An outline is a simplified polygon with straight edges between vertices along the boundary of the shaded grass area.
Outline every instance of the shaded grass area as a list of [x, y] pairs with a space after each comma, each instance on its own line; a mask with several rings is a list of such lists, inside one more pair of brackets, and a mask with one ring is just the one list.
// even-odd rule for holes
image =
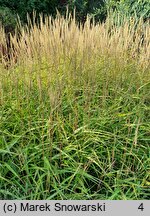
[[[0, 199], [7, 199], [119, 199], [150, 199], [150, 91], [150, 71], [148, 66], [142, 66], [141, 62], [137, 64], [138, 60], [124, 55], [110, 53], [97, 49], [99, 41], [93, 42], [95, 46], [89, 43], [94, 34], [87, 28], [90, 34], [85, 47], [75, 41], [72, 49], [68, 46], [68, 37], [62, 43], [53, 45], [53, 49], [48, 50], [47, 45], [43, 45], [48, 54], [43, 52], [39, 59], [36, 50], [37, 44], [32, 40], [32, 49], [23, 54], [17, 64], [7, 69], [1, 64], [1, 72], [0, 135]], [[43, 37], [47, 37], [43, 29]], [[114, 41], [112, 36], [109, 41]], [[34, 34], [36, 29], [32, 29]], [[75, 29], [71, 31], [77, 33]], [[83, 35], [87, 36], [85, 31]]]

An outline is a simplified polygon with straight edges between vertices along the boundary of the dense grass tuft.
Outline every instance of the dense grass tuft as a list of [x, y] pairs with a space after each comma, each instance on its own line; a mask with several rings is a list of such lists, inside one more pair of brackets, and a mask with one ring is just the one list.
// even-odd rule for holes
[[[104, 23], [94, 25], [88, 18], [84, 26], [78, 25], [70, 15], [65, 19], [58, 15], [54, 21], [51, 17], [45, 18], [45, 24], [41, 21], [40, 26], [32, 25], [29, 20], [29, 26], [21, 27], [19, 40], [17, 35], [11, 37], [12, 47], [9, 60], [2, 55], [0, 57], [0, 199], [113, 199], [150, 199], [150, 91], [150, 69], [149, 65], [150, 53], [150, 26], [141, 20], [138, 24], [133, 21], [124, 21], [120, 26], [109, 17]], [[5, 35], [1, 27], [1, 44], [5, 44]]]

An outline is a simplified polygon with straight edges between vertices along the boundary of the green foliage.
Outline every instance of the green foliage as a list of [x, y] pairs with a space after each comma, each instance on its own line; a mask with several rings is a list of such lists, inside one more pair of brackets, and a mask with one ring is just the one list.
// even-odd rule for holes
[[150, 1], [148, 0], [123, 0], [117, 1], [111, 0], [107, 0], [106, 3], [109, 10], [113, 9], [113, 10], [115, 9], [117, 13], [118, 13], [123, 16], [130, 17], [135, 17], [136, 19], [143, 18], [146, 20], [150, 18]]
[[[20, 18], [23, 22], [26, 22], [26, 15], [27, 13], [31, 15], [33, 11], [37, 11], [37, 14], [41, 13], [55, 16], [56, 12], [56, 8], [57, 9], [62, 13], [66, 13], [66, 8], [68, 5], [69, 11], [73, 11], [75, 7], [76, 9], [76, 13], [78, 20], [83, 21], [84, 21], [87, 15], [88, 14], [98, 20], [103, 20], [106, 16], [106, 8], [103, 0], [99, 1], [98, 0], [94, 1], [86, 0], [74, 0], [70, 1], [50, 0], [52, 1], [46, 0], [19, 0], [21, 1], [13, 0], [9, 1], [7, 0], [3, 0], [5, 1], [0, 0], [0, 7], [2, 7], [4, 11], [9, 11], [10, 17], [12, 13], [13, 14], [18, 14]], [[7, 22], [3, 22], [5, 26]], [[15, 22], [13, 17], [12, 19], [14, 23]]]
[[16, 16], [10, 8], [6, 7], [0, 7], [0, 22], [4, 27], [5, 25], [5, 28], [6, 32], [10, 32], [11, 31], [15, 28], [16, 22]]
[[37, 13], [43, 13], [52, 14], [54, 13], [56, 8], [58, 5], [59, 1], [57, 0], [50, 0], [52, 1], [46, 0], [42, 0], [44, 1], [38, 0], [21, 0], [19, 1], [15, 0], [11, 1], [3, 0], [5, 1], [0, 1], [0, 6], [7, 7], [11, 10], [14, 11], [19, 14], [22, 19], [25, 19], [26, 13], [32, 13], [33, 10], [37, 11]]
[[88, 13], [91, 18], [95, 18], [96, 21], [103, 21], [107, 15], [107, 11], [114, 10], [118, 13], [122, 14], [124, 16], [128, 17], [133, 16], [137, 18], [143, 17], [145, 19], [149, 19], [150, 9], [150, 4], [149, 0], [137, 0], [139, 1], [133, 0], [18, 0], [0, 0], [0, 20], [4, 25], [8, 29], [14, 29], [15, 23], [15, 18], [17, 13], [23, 22], [27, 22], [27, 12], [31, 16], [32, 12], [36, 10], [37, 14], [41, 13], [55, 16], [57, 8], [61, 13], [66, 14], [66, 8], [68, 5], [69, 11], [73, 11], [76, 7], [76, 16], [78, 20], [84, 22]]
[[68, 1], [68, 5], [71, 10], [74, 10], [72, 9], [76, 8], [76, 14], [78, 19], [82, 21], [84, 21], [87, 15], [89, 15], [91, 17], [96, 19], [97, 20], [104, 20], [104, 19], [106, 16], [106, 8], [104, 2], [104, 0], [102, 0], [98, 1], [100, 0], [93, 1], [95, 0], [90, 1], [92, 0], [75, 0], [73, 1]]

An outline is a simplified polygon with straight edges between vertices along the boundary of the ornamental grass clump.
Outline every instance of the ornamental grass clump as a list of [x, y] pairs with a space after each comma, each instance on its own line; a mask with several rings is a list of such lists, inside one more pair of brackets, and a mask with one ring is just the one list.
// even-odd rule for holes
[[[10, 36], [9, 58], [4, 58], [3, 52], [0, 56], [0, 199], [145, 199], [149, 199], [150, 167], [149, 159], [150, 145], [150, 111], [150, 68], [149, 64], [150, 54], [150, 28], [148, 23], [144, 23], [142, 19], [137, 23], [133, 19], [124, 21], [120, 26], [109, 16], [105, 22], [96, 24], [87, 17], [85, 24], [77, 23], [74, 16], [68, 15], [64, 18], [58, 14], [56, 18], [49, 17], [41, 18], [38, 24], [29, 19], [26, 26], [19, 26], [19, 33]], [[1, 27], [0, 34], [0, 44], [5, 44], [6, 35]]]

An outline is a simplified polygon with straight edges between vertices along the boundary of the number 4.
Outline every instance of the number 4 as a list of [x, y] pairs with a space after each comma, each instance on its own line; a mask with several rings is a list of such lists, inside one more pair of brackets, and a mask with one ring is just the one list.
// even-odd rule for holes
[[138, 208], [139, 210], [143, 211], [144, 209], [143, 203], [141, 203]]

